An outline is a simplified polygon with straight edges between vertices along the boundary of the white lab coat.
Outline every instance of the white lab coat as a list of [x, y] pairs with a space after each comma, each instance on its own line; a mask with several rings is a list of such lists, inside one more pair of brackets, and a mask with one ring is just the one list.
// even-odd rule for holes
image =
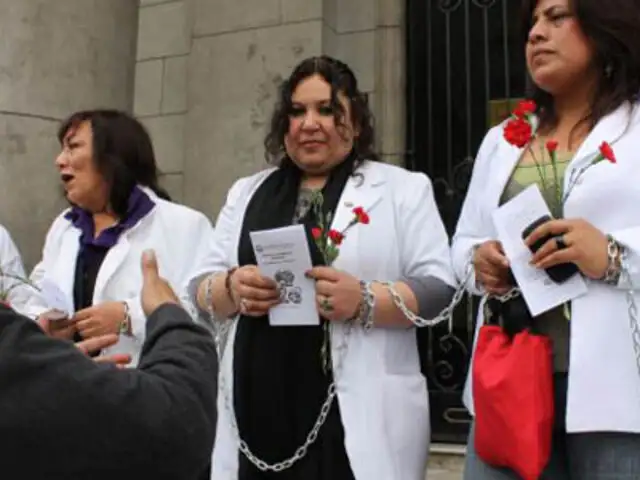
[[7, 301], [16, 311], [21, 311], [32, 292], [32, 288], [15, 278], [10, 278], [10, 276], [26, 279], [23, 263], [19, 252], [9, 232], [0, 224], [0, 291], [7, 293]]
[[[597, 281], [588, 281], [588, 293], [572, 302], [570, 345], [570, 364], [566, 423], [568, 432], [620, 431], [640, 433], [640, 378], [632, 338], [626, 295], [627, 283], [615, 288]], [[603, 141], [611, 144], [617, 158], [617, 165], [604, 161], [588, 169], [570, 195], [565, 205], [565, 218], [583, 218], [604, 232], [611, 234], [628, 248], [630, 272], [633, 286], [640, 289], [640, 110], [626, 104], [599, 121], [576, 153], [565, 174], [564, 189], [568, 187], [572, 172], [586, 165], [595, 158]], [[483, 141], [477, 156], [470, 185], [452, 244], [452, 258], [457, 277], [462, 278], [473, 246], [497, 237], [491, 216], [522, 151], [504, 141], [501, 125], [490, 130]], [[473, 415], [472, 386], [469, 376], [464, 395], [465, 403]], [[466, 287], [476, 294], [480, 293], [473, 277]], [[640, 302], [640, 296], [636, 289], [635, 300]], [[483, 321], [479, 314], [477, 330]]]
[[[337, 378], [337, 392], [345, 434], [346, 449], [353, 472], [358, 480], [424, 480], [430, 437], [429, 404], [425, 378], [421, 374], [414, 328], [375, 328], [368, 332], [357, 326], [351, 333], [345, 358]], [[370, 214], [370, 225], [357, 225], [350, 230], [334, 266], [365, 280], [397, 280], [404, 276], [435, 276], [450, 284], [454, 281], [449, 259], [448, 239], [434, 200], [431, 182], [423, 173], [412, 173], [398, 167], [375, 162], [367, 162], [359, 168], [363, 176], [362, 182], [356, 177], [350, 178], [342, 194], [332, 227], [342, 230], [351, 219], [353, 206], [363, 206]], [[246, 207], [253, 194], [271, 170], [238, 180], [230, 191], [215, 228], [214, 254], [210, 260], [208, 272], [224, 271], [237, 263], [238, 243]], [[238, 443], [230, 424], [228, 411], [224, 404], [223, 395], [218, 395], [218, 430], [213, 455], [212, 480], [236, 480], [238, 468]], [[228, 390], [232, 391], [233, 342], [235, 331], [231, 330], [229, 335], [221, 368]], [[332, 333], [333, 359], [341, 357], [335, 349], [343, 344], [344, 324], [336, 323]]]
[[[211, 243], [212, 229], [210, 221], [201, 213], [182, 205], [160, 199], [150, 189], [142, 188], [155, 203], [153, 210], [133, 227], [125, 231], [107, 254], [97, 276], [93, 298], [93, 305], [111, 301], [125, 301], [130, 309], [132, 336], [121, 335], [117, 344], [104, 350], [104, 354], [127, 353], [133, 356], [131, 366], [137, 365], [139, 354], [146, 334], [146, 319], [141, 307], [140, 296], [142, 284], [141, 261], [142, 252], [147, 249], [154, 249], [157, 257], [160, 275], [166, 278], [183, 302], [183, 306], [195, 316], [195, 309], [187, 293], [188, 283], [204, 258], [209, 256], [207, 249]], [[66, 210], [55, 219], [46, 237], [41, 261], [35, 267], [30, 277], [37, 285], [44, 277], [58, 285], [72, 306], [76, 262], [79, 250], [80, 231], [65, 218]], [[48, 308], [42, 295], [36, 294], [30, 298], [24, 312], [34, 319]]]

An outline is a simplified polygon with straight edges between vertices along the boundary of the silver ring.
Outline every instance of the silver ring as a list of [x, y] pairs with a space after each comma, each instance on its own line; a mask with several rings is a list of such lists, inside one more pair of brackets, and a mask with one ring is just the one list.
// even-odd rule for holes
[[558, 250], [560, 250], [568, 247], [564, 239], [564, 237], [563, 235], [559, 235], [555, 237], [556, 246]]
[[324, 297], [321, 303], [321, 307], [324, 311], [329, 312], [333, 311], [333, 307], [330, 302], [330, 298], [328, 296], [324, 296]]

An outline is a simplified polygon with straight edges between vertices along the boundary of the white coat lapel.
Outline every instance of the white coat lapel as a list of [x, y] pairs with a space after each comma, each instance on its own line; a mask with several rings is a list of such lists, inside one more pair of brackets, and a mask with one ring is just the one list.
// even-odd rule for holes
[[117, 243], [109, 250], [100, 268], [97, 276], [94, 290], [93, 303], [99, 303], [102, 299], [104, 290], [108, 282], [112, 279], [118, 268], [122, 265], [130, 250], [131, 245], [127, 234], [130, 232], [124, 232], [121, 236]]
[[488, 188], [486, 193], [489, 198], [487, 198], [488, 203], [492, 208], [498, 206], [502, 195], [510, 178], [522, 155], [523, 150], [507, 143], [506, 141], [500, 140], [493, 154], [492, 152], [493, 157], [490, 161], [491, 167], [491, 176], [494, 183], [492, 188]]
[[[386, 181], [372, 163], [367, 162], [358, 169], [355, 175], [348, 179], [337, 206], [331, 228], [342, 232], [354, 218], [353, 208], [361, 207], [370, 215], [382, 198], [382, 190], [381, 186]], [[337, 268], [344, 268], [349, 264], [349, 270], [359, 267], [353, 263], [358, 257], [355, 251], [361, 238], [360, 234], [367, 226], [355, 225], [346, 232], [346, 238], [340, 248], [340, 253], [334, 264]]]
[[78, 229], [70, 227], [62, 235], [58, 259], [57, 258], [56, 267], [51, 273], [51, 277], [46, 275], [48, 279], [54, 282], [58, 288], [60, 288], [68, 300], [70, 305], [73, 305], [73, 292], [77, 259], [80, 245], [79, 241], [80, 233]]
[[599, 148], [603, 142], [607, 142], [615, 149], [615, 144], [626, 132], [630, 125], [630, 112], [629, 103], [625, 104], [599, 121], [578, 150], [572, 160], [568, 167], [569, 171], [565, 178], [565, 189], [567, 188], [573, 172], [588, 165], [599, 153]]

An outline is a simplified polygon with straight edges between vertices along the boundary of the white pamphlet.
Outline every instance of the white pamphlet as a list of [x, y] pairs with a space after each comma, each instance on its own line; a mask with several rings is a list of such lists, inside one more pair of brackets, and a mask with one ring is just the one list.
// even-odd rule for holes
[[577, 273], [563, 283], [556, 283], [542, 269], [538, 269], [528, 263], [533, 256], [522, 238], [522, 232], [532, 223], [542, 216], [547, 215], [551, 216], [547, 205], [537, 185], [532, 185], [493, 212], [493, 219], [499, 240], [510, 263], [511, 269], [531, 314], [535, 316], [583, 295], [587, 292], [587, 287], [583, 278]]
[[264, 276], [271, 278], [278, 283], [281, 295], [281, 303], [269, 310], [269, 321], [271, 326], [302, 326], [319, 325], [320, 321], [316, 306], [315, 281], [304, 276], [306, 272], [312, 268], [312, 263], [309, 248], [305, 231], [302, 225], [296, 225], [276, 229], [250, 232], [250, 236], [259, 269]]
[[40, 283], [40, 288], [41, 294], [48, 308], [49, 309], [60, 314], [58, 315], [51, 315], [51, 319], [58, 319], [58, 317], [62, 319], [68, 318], [72, 316], [74, 312], [74, 308], [71, 299], [51, 280], [45, 277]]

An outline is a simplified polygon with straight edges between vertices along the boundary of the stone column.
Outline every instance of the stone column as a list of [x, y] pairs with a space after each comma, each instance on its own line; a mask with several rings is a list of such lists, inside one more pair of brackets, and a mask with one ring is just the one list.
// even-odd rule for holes
[[59, 148], [55, 136], [58, 122], [73, 111], [86, 108], [109, 107], [131, 111], [133, 103], [133, 88], [138, 18], [138, 2], [134, 0], [0, 0], [0, 138], [0, 222], [10, 230], [29, 269], [38, 259], [46, 231], [53, 219], [65, 205], [54, 163]]

